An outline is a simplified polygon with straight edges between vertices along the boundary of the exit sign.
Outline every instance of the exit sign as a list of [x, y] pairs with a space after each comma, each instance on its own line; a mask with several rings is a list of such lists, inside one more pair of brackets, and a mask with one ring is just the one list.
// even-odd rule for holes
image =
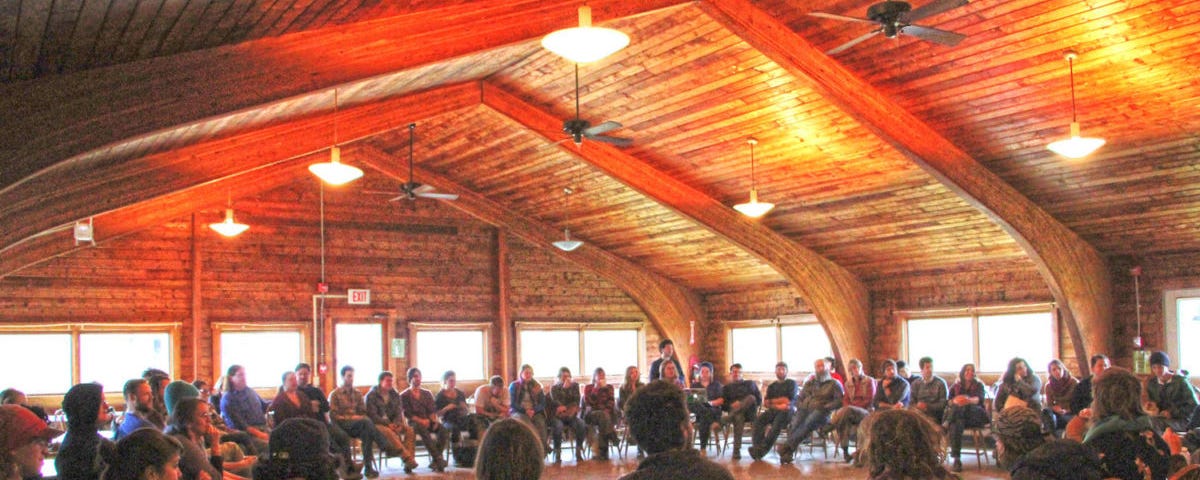
[[370, 290], [366, 289], [348, 289], [348, 303], [352, 305], [370, 305]]

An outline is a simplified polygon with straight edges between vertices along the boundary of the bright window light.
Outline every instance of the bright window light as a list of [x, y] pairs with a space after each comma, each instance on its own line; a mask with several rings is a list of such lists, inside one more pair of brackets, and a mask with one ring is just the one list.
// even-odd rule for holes
[[484, 335], [482, 330], [441, 331], [431, 330], [418, 330], [415, 335], [416, 359], [415, 366], [421, 369], [424, 382], [439, 382], [443, 373], [448, 370], [454, 370], [459, 381], [470, 380], [486, 380], [484, 368], [484, 352], [489, 350], [484, 344]]
[[100, 382], [106, 392], [121, 392], [126, 381], [131, 379], [140, 378], [145, 370], [152, 367], [171, 373], [173, 355], [170, 335], [165, 332], [159, 333], [80, 333], [80, 378], [82, 382]]
[[293, 370], [297, 363], [303, 361], [302, 354], [303, 335], [298, 331], [269, 331], [235, 332], [221, 332], [220, 341], [221, 371], [216, 375], [224, 375], [230, 366], [236, 364], [245, 367], [248, 386], [256, 388], [278, 387], [281, 383], [281, 377], [284, 372]]
[[627, 366], [638, 366], [639, 353], [638, 330], [630, 329], [628, 330], [587, 330], [583, 331], [584, 349], [584, 371], [578, 373], [579, 376], [590, 377], [596, 367], [603, 367], [610, 383], [619, 383]]
[[780, 328], [782, 343], [782, 360], [788, 363], [790, 371], [812, 371], [815, 359], [833, 356], [831, 344], [823, 328], [818, 324], [803, 324], [801, 325], [785, 325]]
[[0, 388], [15, 388], [29, 395], [40, 394], [63, 394], [72, 386], [72, 343], [70, 334], [13, 334], [5, 333], [0, 335], [0, 376]]
[[383, 331], [382, 324], [374, 323], [348, 323], [335, 325], [335, 352], [337, 363], [335, 373], [337, 377], [337, 384], [341, 384], [340, 372], [343, 366], [350, 365], [355, 369], [355, 385], [362, 386], [375, 385], [384, 364], [383, 353]]
[[744, 372], [773, 372], [778, 356], [776, 338], [776, 327], [772, 326], [761, 327], [731, 328], [731, 351], [732, 363], [741, 363]]
[[1195, 297], [1177, 298], [1176, 302], [1177, 332], [1175, 353], [1178, 358], [1171, 367], [1178, 370], [1187, 370], [1194, 375], [1200, 371], [1200, 353], [1195, 349], [1200, 348], [1200, 298]]
[[530, 364], [533, 368], [535, 378], [551, 378], [556, 377], [559, 369], [564, 366], [570, 369], [573, 375], [579, 375], [580, 370], [579, 365], [580, 357], [579, 334], [578, 330], [521, 330], [519, 335], [521, 364]]
[[[907, 322], [908, 359], [910, 374], [919, 374], [919, 359], [926, 356], [933, 358], [934, 370], [938, 372], [957, 372], [965, 364], [974, 362], [972, 323], [972, 317], [955, 317], [951, 318], [923, 319], [912, 319]], [[988, 371], [980, 366], [979, 371]]]
[[1053, 315], [1049, 312], [979, 316], [979, 371], [988, 372], [1006, 372], [1008, 363], [1012, 358], [1019, 357], [1025, 359], [1036, 372], [1045, 372], [1050, 361], [1055, 357]]

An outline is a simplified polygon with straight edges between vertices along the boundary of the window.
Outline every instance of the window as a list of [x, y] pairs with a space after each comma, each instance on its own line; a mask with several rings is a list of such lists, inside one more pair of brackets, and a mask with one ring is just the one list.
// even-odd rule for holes
[[576, 378], [589, 378], [596, 367], [603, 368], [608, 375], [623, 375], [625, 368], [631, 365], [640, 366], [644, 348], [644, 335], [639, 324], [571, 324], [517, 323], [519, 363], [532, 365], [535, 376], [541, 378], [554, 378], [561, 367], [568, 367]]
[[[173, 373], [177, 362], [178, 324], [43, 324], [39, 325], [0, 325], [0, 364], [8, 367], [0, 370], [0, 385], [19, 389], [30, 395], [64, 394], [73, 384], [85, 382], [100, 382], [107, 392], [120, 392], [128, 379], [140, 378], [145, 369], [151, 367]], [[13, 368], [20, 365], [36, 365], [36, 368]]]
[[454, 370], [459, 381], [472, 381], [485, 380], [488, 370], [486, 351], [490, 351], [487, 332], [490, 324], [422, 324], [410, 323], [410, 338], [414, 339], [413, 346], [415, 361], [412, 365], [422, 370], [423, 378], [429, 381], [439, 381], [443, 373], [448, 370]]
[[1000, 373], [1005, 371], [1010, 360], [1015, 357], [1022, 357], [1037, 371], [1043, 371], [1051, 360], [1057, 357], [1057, 332], [1055, 316], [1052, 310], [1042, 307], [1020, 309], [968, 309], [965, 315], [934, 316], [918, 314], [906, 320], [903, 344], [911, 372], [917, 373], [919, 359], [926, 356], [933, 358], [935, 370], [939, 372], [957, 372], [965, 363], [975, 363], [979, 372]]
[[339, 385], [342, 366], [349, 365], [355, 369], [355, 385], [375, 385], [379, 374], [384, 369], [383, 340], [383, 325], [379, 323], [340, 323], [335, 326], [335, 356], [337, 365], [336, 372], [339, 377]]
[[1200, 354], [1197, 349], [1200, 345], [1200, 289], [1169, 290], [1164, 293], [1165, 330], [1167, 351], [1172, 360], [1172, 368], [1178, 370], [1187, 370], [1193, 374], [1200, 371]]
[[814, 361], [819, 358], [833, 356], [832, 346], [825, 331], [812, 314], [784, 317], [768, 321], [731, 322], [729, 330], [729, 363], [741, 363], [745, 372], [773, 372], [775, 364], [782, 361], [787, 363], [790, 371], [811, 371]]
[[293, 370], [296, 364], [302, 362], [306, 357], [309, 329], [307, 324], [278, 324], [274, 325], [254, 324], [213, 324], [214, 336], [219, 340], [215, 353], [221, 370], [216, 375], [224, 375], [232, 365], [240, 365], [245, 368], [247, 385], [253, 388], [279, 387], [284, 372]]

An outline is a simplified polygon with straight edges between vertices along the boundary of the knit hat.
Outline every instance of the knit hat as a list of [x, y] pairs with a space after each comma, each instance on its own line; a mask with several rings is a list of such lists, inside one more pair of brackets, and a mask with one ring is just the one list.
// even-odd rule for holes
[[1170, 359], [1166, 352], [1160, 351], [1154, 351], [1150, 356], [1149, 361], [1150, 365], [1160, 365], [1166, 367], [1170, 367]]
[[61, 430], [51, 428], [31, 411], [21, 405], [0, 405], [0, 447], [0, 455], [6, 455], [11, 451], [38, 439], [51, 440], [62, 434]]
[[1029, 451], [1044, 440], [1041, 430], [1041, 419], [1038, 413], [1028, 407], [1011, 407], [1001, 411], [996, 417], [993, 423], [995, 432], [1005, 445], [1023, 451]]
[[274, 460], [311, 461], [329, 454], [330, 446], [329, 436], [326, 427], [316, 420], [307, 418], [292, 418], [287, 420], [273, 430], [270, 435], [268, 449], [270, 458]]
[[1016, 462], [1011, 471], [1011, 477], [1015, 480], [1049, 479], [1064, 480], [1099, 480], [1104, 478], [1099, 457], [1095, 451], [1081, 443], [1071, 440], [1056, 439], [1029, 452]]
[[199, 390], [190, 383], [181, 380], [177, 380], [168, 384], [164, 390], [164, 401], [168, 415], [173, 415], [176, 406], [179, 401], [190, 398], [198, 398], [200, 394]]

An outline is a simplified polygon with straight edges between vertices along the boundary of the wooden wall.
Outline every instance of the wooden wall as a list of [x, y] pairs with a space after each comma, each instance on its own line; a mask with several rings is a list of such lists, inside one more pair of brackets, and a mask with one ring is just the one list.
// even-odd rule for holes
[[1129, 269], [1135, 266], [1141, 266], [1140, 288], [1142, 333], [1144, 348], [1151, 351], [1166, 350], [1164, 326], [1163, 296], [1165, 290], [1191, 289], [1200, 288], [1200, 252], [1178, 252], [1139, 256], [1118, 256], [1110, 259], [1110, 269], [1114, 284], [1114, 316], [1116, 349], [1112, 356], [1114, 363], [1128, 367], [1132, 365], [1133, 339], [1136, 335], [1135, 284]]

